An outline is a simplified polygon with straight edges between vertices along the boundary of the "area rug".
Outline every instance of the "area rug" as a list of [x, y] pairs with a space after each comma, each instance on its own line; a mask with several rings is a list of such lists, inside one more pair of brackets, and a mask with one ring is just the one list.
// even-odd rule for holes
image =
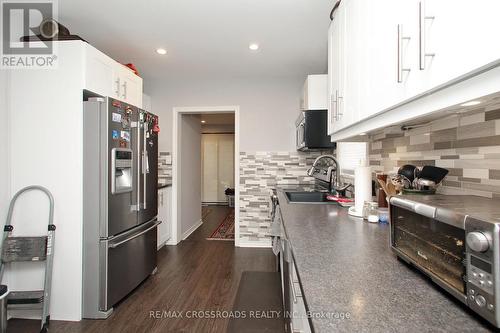
[[222, 222], [211, 235], [211, 236], [206, 239], [211, 240], [224, 240], [233, 241], [234, 239], [235, 228], [234, 223], [235, 217], [234, 208], [224, 219]]

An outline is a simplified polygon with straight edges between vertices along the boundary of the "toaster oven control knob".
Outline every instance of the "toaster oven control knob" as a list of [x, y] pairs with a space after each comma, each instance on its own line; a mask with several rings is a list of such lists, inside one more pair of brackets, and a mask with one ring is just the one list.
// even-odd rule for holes
[[486, 299], [481, 295], [480, 295], [475, 298], [475, 300], [476, 304], [480, 307], [484, 307], [486, 304]]
[[488, 239], [486, 235], [478, 231], [474, 231], [467, 234], [466, 240], [467, 244], [473, 251], [480, 252], [486, 252], [489, 248], [490, 244]]

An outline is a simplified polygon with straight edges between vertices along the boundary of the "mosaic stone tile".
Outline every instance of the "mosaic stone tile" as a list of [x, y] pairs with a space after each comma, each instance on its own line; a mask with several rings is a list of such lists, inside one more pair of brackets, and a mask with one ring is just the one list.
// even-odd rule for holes
[[270, 191], [278, 185], [301, 184], [314, 184], [314, 179], [306, 175], [307, 170], [319, 155], [330, 152], [240, 152], [240, 195], [239, 199], [240, 207], [240, 236], [242, 240], [249, 241], [268, 241], [270, 229]]
[[167, 164], [167, 158], [172, 154], [169, 152], [161, 151], [159, 152], [158, 161], [158, 183], [164, 184], [163, 183], [171, 182], [172, 178], [172, 166], [171, 164]]
[[[439, 191], [448, 194], [464, 194], [477, 195], [492, 198], [500, 198], [500, 99], [496, 101], [462, 114], [448, 116], [412, 130], [404, 132], [398, 137], [388, 137], [384, 131], [370, 135], [370, 148], [369, 153], [370, 165], [374, 172], [396, 172], [398, 167], [404, 164], [425, 165], [434, 165], [447, 168], [449, 173]], [[426, 133], [430, 137], [430, 141], [426, 143]]]

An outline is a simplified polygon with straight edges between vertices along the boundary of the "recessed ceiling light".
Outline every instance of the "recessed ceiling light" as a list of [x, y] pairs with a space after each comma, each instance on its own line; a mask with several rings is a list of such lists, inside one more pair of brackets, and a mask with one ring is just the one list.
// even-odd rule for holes
[[256, 43], [252, 43], [249, 45], [249, 49], [253, 51], [255, 51], [259, 49], [259, 45]]
[[166, 49], [162, 48], [158, 48], [156, 51], [157, 53], [161, 55], [165, 55], [167, 53]]
[[481, 101], [476, 100], [472, 100], [474, 101], [470, 101], [462, 104], [459, 106], [464, 106], [464, 107], [477, 105], [481, 103]]
[[206, 121], [205, 120], [201, 120], [201, 123], [206, 123]]

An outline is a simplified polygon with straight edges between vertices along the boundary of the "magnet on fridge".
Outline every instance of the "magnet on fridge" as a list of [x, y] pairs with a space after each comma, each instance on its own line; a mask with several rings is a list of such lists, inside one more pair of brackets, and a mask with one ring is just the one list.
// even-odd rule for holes
[[112, 139], [119, 139], [119, 134], [117, 130], [113, 130], [112, 133]]
[[126, 141], [129, 142], [130, 142], [130, 132], [126, 131], [121, 131], [121, 138]]
[[112, 121], [115, 122], [121, 122], [122, 120], [122, 115], [119, 113], [114, 113], [113, 111], [112, 116]]

